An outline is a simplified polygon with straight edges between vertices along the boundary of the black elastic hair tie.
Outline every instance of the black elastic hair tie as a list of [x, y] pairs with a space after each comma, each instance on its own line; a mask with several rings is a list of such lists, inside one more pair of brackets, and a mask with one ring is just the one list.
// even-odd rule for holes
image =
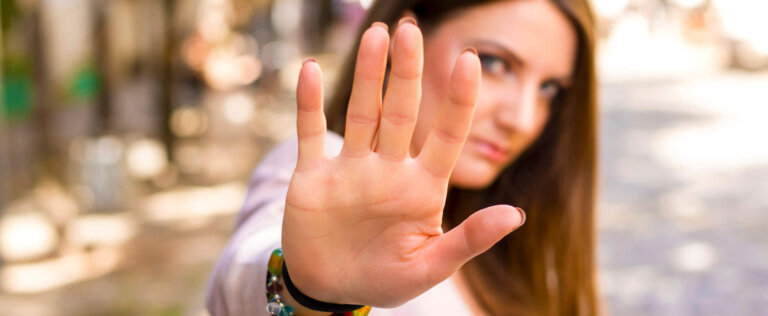
[[285, 261], [283, 261], [282, 274], [285, 285], [288, 291], [296, 302], [309, 309], [317, 311], [336, 313], [350, 312], [365, 307], [362, 305], [338, 304], [323, 302], [314, 299], [305, 295], [297, 289], [291, 280]]

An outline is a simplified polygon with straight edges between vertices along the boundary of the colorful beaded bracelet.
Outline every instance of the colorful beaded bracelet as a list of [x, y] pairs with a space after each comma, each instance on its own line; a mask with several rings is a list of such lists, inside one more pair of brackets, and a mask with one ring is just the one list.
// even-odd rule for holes
[[[282, 249], [278, 248], [273, 251], [268, 262], [268, 266], [266, 286], [268, 303], [266, 308], [270, 315], [275, 316], [290, 316], [294, 315], [294, 308], [284, 303], [280, 294], [284, 287], [285, 282], [288, 282], [289, 276], [283, 273], [284, 266], [284, 261]], [[371, 309], [371, 306], [363, 306], [363, 307], [353, 311], [338, 313], [332, 313], [331, 316], [367, 316]]]

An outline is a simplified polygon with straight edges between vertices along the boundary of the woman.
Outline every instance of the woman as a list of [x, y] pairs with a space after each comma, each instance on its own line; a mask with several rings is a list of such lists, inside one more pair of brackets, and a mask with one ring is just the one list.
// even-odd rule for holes
[[[599, 315], [595, 273], [594, 211], [596, 171], [596, 117], [593, 18], [585, 0], [524, 0], [490, 1], [403, 0], [377, 2], [371, 9], [356, 58], [347, 66], [328, 111], [328, 126], [343, 137], [325, 131], [320, 68], [312, 59], [303, 64], [298, 86], [298, 139], [282, 144], [266, 157], [255, 173], [236, 232], [216, 268], [208, 294], [209, 309], [213, 315], [261, 314], [267, 304], [266, 292], [301, 315], [323, 315], [317, 311], [360, 307], [339, 305], [367, 304], [374, 306], [371, 315]], [[280, 278], [289, 289], [270, 283], [270, 290], [264, 289], [275, 265], [266, 266], [273, 248], [283, 247], [286, 271]], [[527, 214], [504, 203], [523, 207]]]

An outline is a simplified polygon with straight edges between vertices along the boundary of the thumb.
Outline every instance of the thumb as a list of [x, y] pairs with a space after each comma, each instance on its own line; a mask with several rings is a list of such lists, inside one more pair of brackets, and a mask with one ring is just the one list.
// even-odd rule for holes
[[474, 257], [486, 251], [505, 236], [520, 227], [525, 221], [525, 212], [521, 209], [506, 205], [496, 205], [478, 211], [474, 213], [458, 226], [441, 236], [427, 248], [425, 253], [426, 267], [430, 267], [429, 276], [433, 278], [433, 282], [437, 283], [449, 277], [465, 263]]

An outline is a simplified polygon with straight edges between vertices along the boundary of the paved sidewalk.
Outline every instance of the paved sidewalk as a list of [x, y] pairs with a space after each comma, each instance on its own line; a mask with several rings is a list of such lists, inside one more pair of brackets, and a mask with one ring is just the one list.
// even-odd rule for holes
[[602, 85], [602, 97], [600, 239], [601, 284], [611, 315], [765, 315], [768, 302], [768, 120], [768, 74], [723, 73], [694, 79], [611, 82]]

